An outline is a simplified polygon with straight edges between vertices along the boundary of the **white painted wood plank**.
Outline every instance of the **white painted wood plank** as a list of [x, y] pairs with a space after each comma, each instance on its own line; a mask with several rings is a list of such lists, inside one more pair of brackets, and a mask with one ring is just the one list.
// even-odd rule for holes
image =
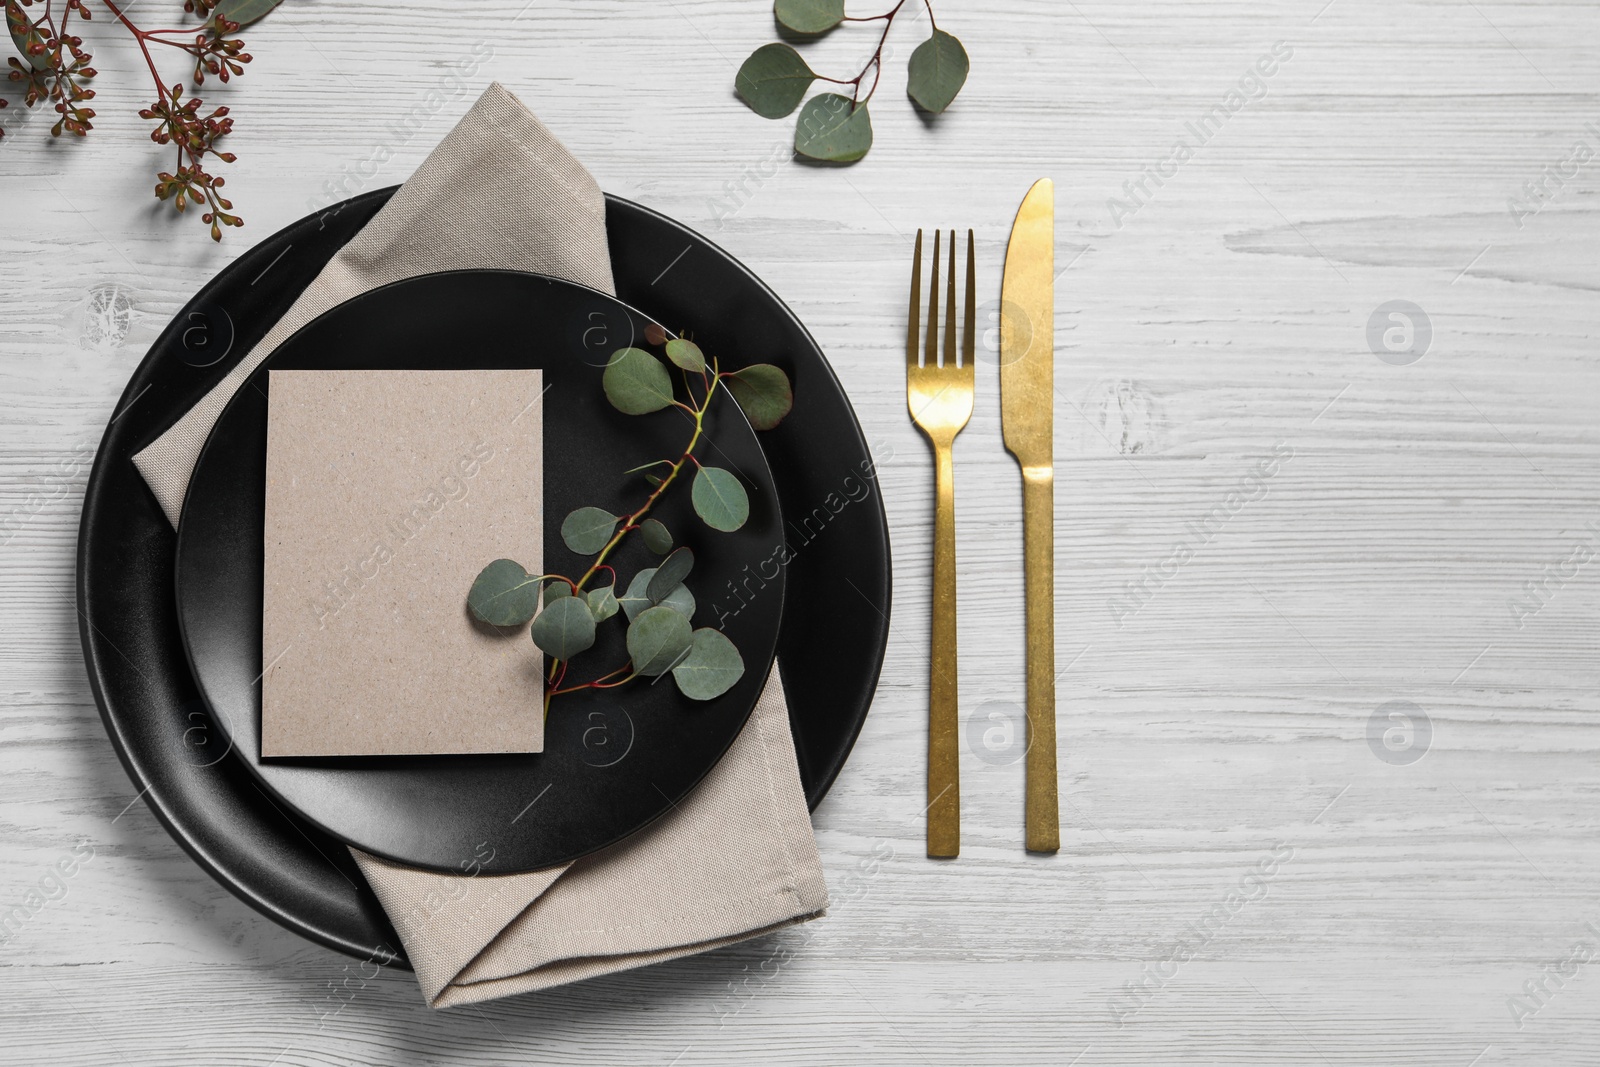
[[[0, 230], [0, 519], [0, 758], [0, 907], [17, 901], [81, 841], [95, 854], [0, 952], [0, 1031], [15, 1062], [64, 1064], [603, 1063], [1391, 1064], [1594, 1063], [1595, 986], [1586, 963], [1560, 985], [1545, 975], [1600, 923], [1595, 574], [1583, 567], [1520, 626], [1510, 604], [1600, 523], [1595, 166], [1584, 166], [1520, 227], [1506, 204], [1600, 121], [1596, 8], [1573, 3], [993, 3], [937, 5], [973, 55], [973, 80], [947, 116], [924, 124], [903, 99], [904, 34], [873, 106], [878, 145], [862, 164], [843, 170], [787, 162], [787, 126], [758, 119], [731, 98], [732, 71], [772, 30], [755, 0], [680, 0], [650, 5], [499, 0], [474, 8], [292, 1], [246, 35], [258, 61], [226, 97], [239, 123], [230, 185], [249, 225], [217, 248], [149, 200], [148, 175], [166, 161], [131, 112], [146, 101], [135, 49], [97, 21], [100, 127], [86, 144], [55, 144], [8, 107], [0, 158], [7, 208]], [[101, 730], [82, 669], [69, 590], [83, 467], [130, 373], [162, 325], [223, 264], [346, 181], [353, 191], [401, 181], [492, 77], [518, 92], [611, 189], [699, 227], [759, 272], [801, 315], [833, 358], [871, 440], [893, 450], [883, 475], [898, 577], [889, 654], [873, 715], [816, 825], [838, 903], [824, 923], [707, 956], [462, 1012], [429, 1013], [405, 974], [360, 983], [353, 964], [279, 930], [199, 872], [136, 799]], [[918, 226], [974, 226], [991, 302], [1014, 204], [1042, 173], [1058, 186], [1058, 590], [1064, 851], [1051, 859], [1021, 853], [1021, 766], [963, 754], [965, 851], [953, 865], [920, 856], [932, 470], [905, 412], [898, 352], [911, 236]], [[1015, 467], [999, 447], [997, 372], [983, 364], [975, 418], [957, 446], [963, 705], [971, 715], [1022, 702], [1019, 497]], [[1108, 208], [1280, 40], [1294, 50], [1248, 104], [1117, 227]], [[1368, 316], [1392, 298], [1424, 307], [1435, 331], [1430, 352], [1408, 368], [1380, 363], [1366, 344]], [[1408, 767], [1380, 761], [1366, 740], [1373, 712], [1392, 699], [1414, 702], [1432, 723], [1428, 755]], [[1257, 893], [1173, 971], [1172, 952], [1276, 848], [1293, 850]], [[1192, 532], [1277, 445], [1294, 452], [1209, 538]], [[1193, 552], [1134, 613], [1115, 608], [1130, 583], [1166, 568], [1180, 544]], [[817, 63], [839, 73], [863, 55], [864, 29], [819, 44]], [[1150, 966], [1159, 975], [1120, 1027], [1110, 1005]], [[494, 53], [457, 89], [447, 75], [482, 40]], [[1516, 1022], [1507, 999], [1542, 981], [1537, 1013]], [[774, 178], [747, 176], [778, 153]]]

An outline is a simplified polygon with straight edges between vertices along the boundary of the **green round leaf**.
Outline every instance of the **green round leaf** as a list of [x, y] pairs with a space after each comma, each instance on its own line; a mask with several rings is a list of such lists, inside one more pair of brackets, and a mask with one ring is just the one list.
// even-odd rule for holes
[[636, 673], [653, 678], [664, 673], [678, 663], [690, 649], [693, 641], [692, 626], [685, 617], [671, 608], [660, 606], [650, 608], [639, 614], [629, 626], [626, 641], [628, 651]]
[[757, 114], [770, 119], [781, 118], [791, 113], [803, 98], [815, 75], [798, 52], [787, 44], [770, 43], [756, 50], [742, 65], [736, 77], [736, 92]]
[[705, 369], [706, 363], [701, 349], [691, 341], [680, 339], [672, 339], [665, 345], [665, 351], [669, 360], [677, 366], [692, 372], [700, 372]]
[[691, 498], [697, 514], [712, 528], [725, 532], [736, 531], [746, 522], [749, 512], [748, 495], [743, 485], [735, 475], [725, 469], [713, 467], [703, 467], [698, 470], [692, 486]]
[[585, 555], [599, 552], [611, 540], [619, 518], [597, 507], [583, 507], [572, 512], [564, 519], [560, 531], [563, 542], [572, 552]]
[[645, 350], [629, 347], [614, 353], [603, 374], [602, 384], [605, 394], [613, 406], [624, 413], [638, 415], [660, 410], [673, 402], [671, 378], [661, 361]]
[[615, 595], [614, 586], [607, 586], [587, 591], [586, 595], [587, 605], [597, 624], [603, 622], [616, 614], [619, 609], [618, 601]]
[[216, 14], [240, 25], [241, 28], [257, 21], [281, 4], [282, 0], [221, 0], [214, 9]]
[[738, 649], [722, 632], [708, 627], [693, 631], [691, 649], [688, 655], [672, 669], [674, 680], [684, 695], [696, 700], [711, 700], [728, 691], [740, 678], [744, 672], [744, 663]]
[[550, 582], [544, 589], [543, 601], [547, 605], [560, 598], [573, 596], [573, 590], [571, 585], [563, 579]]
[[498, 559], [486, 566], [476, 578], [469, 592], [467, 600], [470, 611], [478, 620], [497, 626], [519, 626], [531, 621], [538, 609], [541, 576], [530, 575], [520, 563], [507, 559]]
[[828, 162], [852, 162], [863, 157], [871, 147], [873, 136], [867, 105], [853, 106], [850, 98], [834, 93], [822, 93], [806, 102], [800, 113], [795, 132], [795, 150], [803, 156]]
[[692, 619], [696, 609], [696, 602], [694, 596], [686, 585], [680, 585], [660, 602], [659, 606], [668, 607], [682, 615], [687, 619]]
[[845, 12], [844, 0], [775, 0], [774, 9], [775, 17], [782, 26], [797, 33], [812, 35], [825, 32], [835, 27], [843, 20]]
[[[645, 593], [650, 581], [656, 572], [656, 567], [639, 571], [630, 583], [628, 589], [618, 601], [630, 622], [644, 611], [656, 605]], [[696, 610], [696, 601], [687, 586], [679, 584], [659, 605], [671, 608], [691, 620]]]
[[645, 521], [641, 527], [641, 534], [647, 549], [659, 555], [665, 555], [672, 550], [673, 542], [670, 532], [666, 526], [658, 520], [652, 518]]
[[727, 386], [752, 426], [758, 430], [769, 430], [777, 426], [793, 407], [793, 392], [787, 375], [778, 367], [768, 364], [756, 364], [733, 373], [725, 379]]
[[692, 569], [694, 561], [694, 553], [688, 547], [680, 547], [667, 556], [651, 578], [646, 588], [646, 594], [653, 603], [660, 603], [672, 592], [681, 585]]
[[618, 599], [619, 604], [630, 622], [636, 618], [638, 614], [654, 605], [645, 593], [650, 579], [655, 574], [655, 567], [642, 570], [635, 574], [624, 593]]
[[583, 599], [568, 595], [549, 603], [533, 622], [531, 633], [533, 641], [543, 652], [557, 660], [567, 660], [592, 646], [596, 635], [596, 621], [587, 604]]
[[963, 46], [957, 38], [941, 30], [935, 30], [932, 36], [921, 44], [913, 53], [909, 61], [907, 90], [912, 99], [925, 110], [936, 113], [943, 112], [955, 98], [963, 86], [969, 71], [969, 58]]

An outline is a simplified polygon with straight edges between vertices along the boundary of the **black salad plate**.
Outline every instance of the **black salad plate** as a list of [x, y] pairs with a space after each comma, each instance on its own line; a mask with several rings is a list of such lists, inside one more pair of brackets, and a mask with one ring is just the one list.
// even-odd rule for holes
[[[685, 477], [651, 511], [696, 558], [685, 585], [697, 597], [692, 625], [720, 629], [739, 650], [747, 669], [731, 690], [708, 702], [690, 700], [667, 678], [560, 695], [550, 706], [542, 753], [388, 758], [262, 759], [262, 676], [315, 656], [329, 620], [309, 625], [282, 652], [263, 650], [263, 576], [268, 412], [275, 370], [541, 370], [543, 430], [544, 572], [579, 576], [592, 560], [568, 551], [559, 534], [563, 516], [584, 505], [627, 515], [652, 491], [636, 467], [683, 452], [694, 422], [677, 408], [631, 417], [609, 405], [600, 378], [612, 351], [645, 345], [646, 316], [601, 293], [551, 277], [506, 271], [457, 271], [402, 280], [343, 303], [295, 332], [255, 371], [222, 412], [193, 470], [178, 532], [176, 587], [178, 615], [195, 677], [213, 719], [274, 798], [339, 840], [394, 862], [456, 874], [492, 849], [492, 873], [514, 873], [565, 863], [629, 836], [682, 801], [723, 754], [743, 727], [765, 683], [780, 629], [784, 574], [777, 572], [744, 611], [715, 613], [712, 606], [746, 573], [779, 556], [784, 539], [775, 486], [756, 436], [731, 397], [713, 398], [695, 455], [738, 476], [750, 500], [749, 520], [734, 532], [713, 531], [694, 513]], [[600, 625], [598, 643], [570, 664], [573, 683], [627, 663], [622, 616]], [[661, 562], [633, 535], [607, 558], [617, 572], [619, 596], [636, 574]], [[529, 662], [528, 714], [539, 715], [537, 654], [523, 626], [495, 637]], [[403, 699], [408, 665], [373, 666], [387, 680], [361, 702]], [[420, 625], [467, 627], [464, 581], [458, 612]], [[461, 705], [471, 708], [470, 680], [456, 678]]]
[[[78, 545], [77, 598], [87, 671], [105, 726], [132, 781], [127, 797], [141, 796], [178, 842], [219, 882], [272, 919], [318, 943], [363, 959], [404, 964], [402, 946], [343, 844], [277, 804], [211, 720], [188, 667], [173, 597], [176, 535], [131, 460], [216, 385], [286, 311], [337, 250], [365, 225], [395, 190], [365, 193], [298, 221], [245, 252], [196, 295], [163, 331], [131, 378], [105, 431], [87, 487]], [[849, 754], [873, 697], [888, 635], [891, 552], [872, 451], [826, 358], [799, 320], [755, 275], [701, 235], [645, 207], [607, 196], [608, 241], [618, 299], [675, 328], [692, 328], [705, 346], [781, 365], [795, 384], [796, 408], [781, 426], [760, 436], [785, 518], [787, 589], [777, 650], [803, 786], [813, 809], [821, 802]], [[740, 582], [745, 590], [760, 588], [757, 573]], [[739, 610], [736, 599], [706, 609]], [[840, 612], [837, 605], [859, 601], [858, 610]]]

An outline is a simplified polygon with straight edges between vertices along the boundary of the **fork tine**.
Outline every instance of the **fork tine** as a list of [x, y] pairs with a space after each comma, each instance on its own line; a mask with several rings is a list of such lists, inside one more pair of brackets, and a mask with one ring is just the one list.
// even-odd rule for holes
[[941, 232], [936, 228], [929, 280], [929, 301], [924, 366], [930, 370], [936, 369], [938, 364], [939, 289], [940, 243]]
[[920, 335], [919, 319], [921, 299], [920, 287], [923, 244], [923, 231], [919, 228], [915, 242], [913, 271], [911, 283], [906, 355], [908, 372], [918, 367]]
[[948, 255], [947, 299], [945, 327], [943, 368], [953, 370], [957, 369], [956, 301], [956, 234], [951, 230]]
[[[974, 233], [970, 228], [967, 235], [966, 280], [966, 306], [964, 320], [963, 343], [963, 367], [971, 375], [975, 358], [975, 307], [976, 303]], [[952, 252], [954, 243], [952, 236]]]

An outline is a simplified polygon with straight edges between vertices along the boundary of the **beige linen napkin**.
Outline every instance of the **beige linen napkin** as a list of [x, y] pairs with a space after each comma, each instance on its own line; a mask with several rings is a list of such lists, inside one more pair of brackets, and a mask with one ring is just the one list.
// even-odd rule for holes
[[615, 295], [605, 231], [604, 197], [590, 175], [516, 97], [496, 82], [361, 232], [335, 256], [286, 314], [216, 387], [133, 460], [175, 527], [188, 483], [203, 444], [228, 401], [267, 356], [296, 331], [326, 311], [370, 289], [421, 274], [460, 269], [527, 270], [559, 277]]
[[[566, 866], [527, 874], [495, 875], [492, 860], [468, 877], [413, 870], [351, 850], [401, 937], [429, 1004], [443, 1008], [528, 991], [698, 952], [819, 916], [827, 906], [826, 888], [799, 777], [781, 682], [774, 666], [748, 724], [704, 782], [657, 822], [616, 846]], [[222, 382], [133, 460], [175, 526], [196, 458], [215, 421], [234, 392], [280, 343], [321, 313], [373, 287], [428, 272], [472, 268], [530, 269], [614, 293], [606, 241], [604, 199], [591, 176], [517, 98], [495, 83], [370, 222], [333, 258], [280, 322]]]

